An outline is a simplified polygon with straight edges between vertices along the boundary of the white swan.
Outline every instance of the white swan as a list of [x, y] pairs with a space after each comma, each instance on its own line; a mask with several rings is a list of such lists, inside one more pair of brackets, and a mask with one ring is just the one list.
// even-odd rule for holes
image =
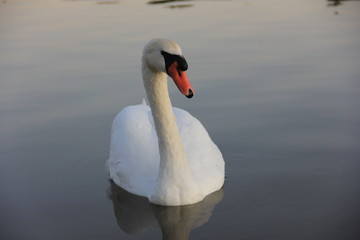
[[147, 197], [153, 203], [168, 206], [174, 206], [191, 204], [201, 201], [207, 195], [221, 188], [224, 182], [224, 161], [221, 153], [199, 121], [184, 110], [172, 107], [168, 93], [166, 73], [170, 76], [183, 94], [189, 98], [193, 96], [194, 91], [188, 80], [185, 72], [188, 67], [179, 47], [174, 41], [166, 39], [154, 39], [143, 48], [142, 67], [143, 80], [150, 106], [144, 104], [124, 108], [114, 119], [112, 127], [110, 155], [108, 163], [110, 177], [117, 185], [134, 194]]

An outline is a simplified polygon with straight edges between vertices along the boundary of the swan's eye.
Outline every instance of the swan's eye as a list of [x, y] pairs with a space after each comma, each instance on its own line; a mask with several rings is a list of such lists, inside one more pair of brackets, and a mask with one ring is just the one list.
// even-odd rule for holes
[[170, 65], [174, 63], [176, 61], [178, 65], [178, 69], [180, 73], [180, 71], [185, 71], [188, 69], [188, 65], [184, 57], [179, 55], [173, 54], [171, 54], [165, 51], [161, 51], [161, 53], [163, 56], [165, 61], [166, 69], [168, 69]]
[[178, 64], [181, 71], [186, 71], [188, 69], [188, 65], [184, 57], [182, 56], [178, 56], [181, 58], [178, 60]]

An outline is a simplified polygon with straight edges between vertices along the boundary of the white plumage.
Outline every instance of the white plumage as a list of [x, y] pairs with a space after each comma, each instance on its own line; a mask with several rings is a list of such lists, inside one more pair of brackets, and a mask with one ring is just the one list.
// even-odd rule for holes
[[[221, 153], [217, 147], [212, 141], [202, 124], [186, 111], [178, 108], [172, 108], [168, 95], [166, 75], [166, 61], [160, 52], [165, 51], [171, 54], [182, 56], [181, 51], [177, 44], [170, 40], [161, 39], [152, 41], [145, 46], [143, 56], [143, 78], [150, 105], [143, 104], [125, 107], [114, 119], [112, 127], [110, 155], [108, 162], [110, 177], [117, 185], [134, 194], [147, 197], [152, 203], [171, 206], [191, 204], [202, 200], [205, 196], [221, 188], [224, 182], [224, 161]], [[148, 61], [156, 61], [159, 68], [149, 67]], [[162, 65], [160, 60], [165, 61]]]

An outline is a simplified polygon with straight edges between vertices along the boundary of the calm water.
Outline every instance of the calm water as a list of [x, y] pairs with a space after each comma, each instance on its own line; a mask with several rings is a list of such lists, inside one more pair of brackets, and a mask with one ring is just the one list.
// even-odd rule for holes
[[[46, 0], [2, 0], [0, 4], [0, 142], [0, 239], [160, 239], [237, 239], [360, 239], [360, 110], [360, 1], [284, 0], [185, 1], [164, 3], [148, 2], [144, 0], [74, 1]], [[173, 84], [169, 82], [173, 104], [189, 111], [202, 122], [223, 153], [226, 163], [226, 183], [224, 188], [198, 204], [186, 207], [168, 208], [153, 206], [143, 199], [130, 195], [108, 182], [104, 164], [108, 156], [111, 122], [117, 112], [127, 105], [138, 104], [145, 95], [140, 75], [140, 57], [143, 45], [153, 37], [170, 37], [180, 43], [190, 66], [188, 75], [196, 92], [195, 98], [189, 100], [181, 95]]]

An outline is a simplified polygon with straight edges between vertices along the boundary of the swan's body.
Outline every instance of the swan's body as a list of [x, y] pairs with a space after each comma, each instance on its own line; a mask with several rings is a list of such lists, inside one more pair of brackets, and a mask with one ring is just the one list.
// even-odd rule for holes
[[143, 79], [149, 102], [150, 107], [145, 104], [126, 107], [116, 117], [113, 123], [112, 130], [110, 156], [108, 163], [110, 176], [117, 185], [132, 193], [149, 198], [150, 202], [157, 204], [170, 206], [192, 204], [200, 201], [207, 195], [221, 188], [224, 182], [224, 162], [220, 151], [210, 138], [205, 129], [199, 121], [184, 110], [172, 108], [167, 88], [167, 77], [165, 71], [173, 78], [180, 91], [188, 97], [192, 97], [194, 92], [185, 74], [187, 64], [181, 53], [179, 46], [171, 40], [151, 40], [144, 48], [142, 63]]

